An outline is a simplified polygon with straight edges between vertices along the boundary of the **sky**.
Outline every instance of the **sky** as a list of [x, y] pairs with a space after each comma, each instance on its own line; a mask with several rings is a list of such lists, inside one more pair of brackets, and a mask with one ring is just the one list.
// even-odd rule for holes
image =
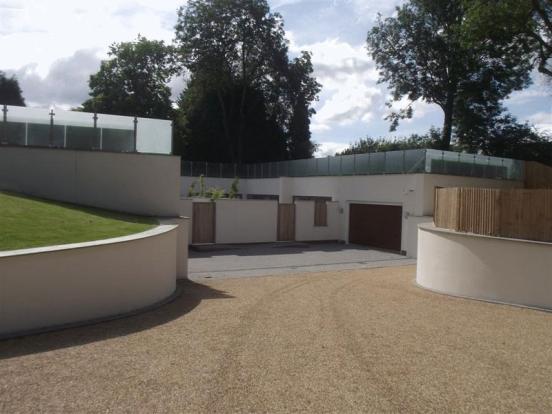
[[[185, 4], [185, 0], [92, 0], [0, 0], [0, 70], [17, 76], [28, 106], [69, 108], [77, 106], [88, 98], [88, 77], [98, 70], [101, 60], [106, 58], [109, 45], [114, 42], [131, 41], [139, 34], [151, 39], [173, 41], [177, 7]], [[362, 137], [382, 137], [405, 136], [414, 133], [425, 133], [432, 126], [441, 126], [443, 117], [440, 107], [422, 102], [415, 102], [413, 119], [402, 122], [396, 132], [389, 133], [389, 122], [383, 119], [390, 110], [385, 104], [391, 96], [385, 85], [378, 83], [378, 72], [366, 49], [366, 34], [373, 25], [379, 13], [386, 18], [402, 0], [269, 0], [272, 9], [283, 16], [291, 54], [297, 54], [302, 50], [312, 51], [315, 74], [322, 87], [319, 99], [314, 105], [316, 111], [311, 126], [313, 140], [319, 145], [318, 156], [332, 155]], [[531, 122], [539, 129], [552, 132], [552, 85], [535, 72], [530, 88], [513, 93], [506, 103], [507, 108], [521, 121]], [[175, 96], [182, 90], [184, 83], [181, 77], [170, 82]]]

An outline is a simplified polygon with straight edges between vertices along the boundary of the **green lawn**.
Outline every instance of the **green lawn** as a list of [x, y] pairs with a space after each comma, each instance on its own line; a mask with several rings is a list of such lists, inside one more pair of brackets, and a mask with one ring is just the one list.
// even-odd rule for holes
[[147, 230], [155, 226], [156, 220], [149, 218], [84, 207], [59, 202], [49, 201], [0, 191], [0, 251], [89, 241], [122, 236]]

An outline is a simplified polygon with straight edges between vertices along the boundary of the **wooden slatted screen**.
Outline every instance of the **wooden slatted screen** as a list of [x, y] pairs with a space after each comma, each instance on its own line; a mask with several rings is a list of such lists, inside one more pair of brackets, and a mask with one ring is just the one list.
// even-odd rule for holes
[[278, 241], [295, 241], [295, 204], [279, 204], [278, 207]]
[[211, 202], [194, 202], [193, 205], [192, 228], [192, 244], [215, 243], [215, 203]]
[[326, 201], [321, 200], [317, 200], [315, 201], [314, 210], [314, 226], [327, 226], [327, 219], [328, 215], [327, 210], [327, 205]]
[[552, 167], [536, 162], [525, 162], [525, 187], [529, 189], [552, 189]]
[[552, 242], [552, 189], [531, 190], [527, 189], [509, 189], [459, 188], [444, 188], [436, 190], [434, 220], [436, 226], [462, 232], [468, 232], [479, 234], [542, 241]]

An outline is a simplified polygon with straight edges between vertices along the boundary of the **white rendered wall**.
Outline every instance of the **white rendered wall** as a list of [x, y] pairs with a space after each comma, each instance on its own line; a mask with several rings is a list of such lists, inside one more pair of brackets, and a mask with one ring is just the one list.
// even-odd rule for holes
[[327, 226], [314, 226], [315, 201], [295, 201], [296, 228], [295, 231], [297, 241], [335, 241], [340, 239], [339, 227], [340, 223], [339, 206], [337, 202], [327, 202]]
[[224, 199], [216, 201], [216, 243], [242, 243], [273, 242], [277, 240], [277, 228], [278, 202], [269, 200], [248, 200]]
[[[349, 206], [353, 203], [384, 204], [401, 206], [403, 210], [401, 248], [409, 256], [416, 257], [417, 247], [417, 224], [430, 222], [433, 211], [433, 192], [435, 187], [460, 186], [498, 188], [521, 187], [521, 182], [443, 175], [421, 174], [390, 174], [388, 175], [329, 176], [311, 177], [284, 177], [272, 179], [240, 179], [240, 192], [244, 194], [262, 194], [279, 195], [281, 203], [291, 203], [294, 196], [306, 196], [329, 197], [338, 203], [337, 209], [339, 214], [339, 240], [348, 241], [349, 229]], [[210, 179], [215, 181], [209, 181], [206, 177], [206, 183], [219, 183], [222, 187], [225, 181], [230, 188], [231, 179]], [[191, 177], [182, 177], [182, 183], [192, 182]]]
[[0, 190], [7, 190], [50, 199], [143, 215], [177, 217], [179, 212], [180, 158], [174, 156], [127, 153], [105, 153], [93, 151], [79, 151], [59, 149], [14, 147], [0, 147]]
[[178, 265], [177, 246], [177, 225], [162, 225], [148, 231], [129, 236], [92, 242], [4, 252], [0, 252], [0, 336], [102, 318], [125, 313], [154, 304], [168, 297], [175, 291]]
[[552, 309], [552, 243], [547, 243], [508, 239], [455, 232], [428, 225], [421, 225], [419, 229], [417, 272], [416, 280], [419, 285], [432, 290], [453, 295], [485, 300]]

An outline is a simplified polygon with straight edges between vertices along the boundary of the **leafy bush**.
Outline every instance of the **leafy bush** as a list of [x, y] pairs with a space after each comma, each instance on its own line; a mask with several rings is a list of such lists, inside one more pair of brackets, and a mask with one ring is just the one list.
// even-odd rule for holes
[[238, 184], [239, 186], [239, 177], [235, 177], [231, 185], [229, 193], [229, 198], [233, 199], [236, 198], [239, 191]]

